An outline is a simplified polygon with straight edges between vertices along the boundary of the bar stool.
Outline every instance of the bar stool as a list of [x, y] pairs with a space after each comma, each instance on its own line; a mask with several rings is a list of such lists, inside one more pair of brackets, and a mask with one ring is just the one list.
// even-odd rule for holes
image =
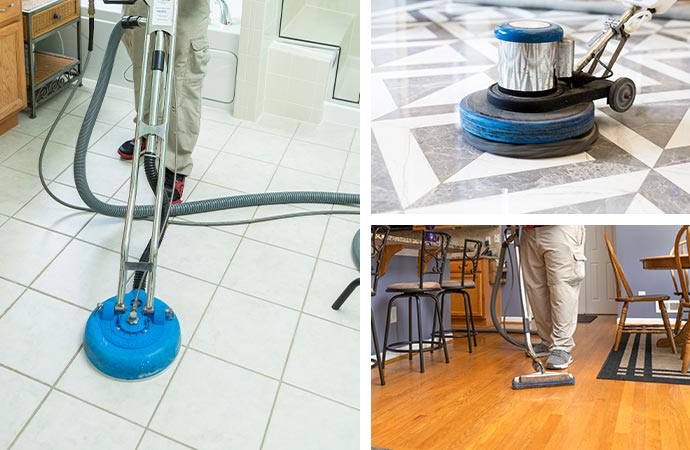
[[[371, 275], [372, 279], [371, 294], [371, 298], [376, 295], [379, 277], [383, 275], [381, 271], [383, 254], [390, 230], [389, 226], [373, 226], [371, 233]], [[371, 358], [372, 368], [377, 366], [381, 385], [385, 385], [385, 381], [383, 369], [381, 362], [380, 348], [377, 334], [373, 309], [372, 307], [371, 314], [371, 330], [375, 353], [375, 358]]]
[[[464, 305], [466, 325], [466, 329], [458, 328], [453, 328], [447, 329], [445, 337], [449, 337], [458, 338], [467, 337], [468, 341], [469, 352], [472, 353], [472, 339], [474, 342], [474, 346], [477, 346], [476, 336], [477, 334], [474, 322], [471, 303], [469, 294], [467, 290], [476, 288], [476, 274], [482, 247], [482, 242], [477, 240], [469, 239], [464, 239], [463, 254], [461, 266], [461, 275], [459, 280], [441, 280], [441, 286], [442, 290], [436, 295], [440, 297], [440, 315], [442, 321], [444, 310], [446, 294], [458, 294], [462, 296]], [[436, 322], [434, 319], [434, 336], [440, 336], [440, 331], [436, 333]], [[463, 333], [458, 335], [454, 333]]]
[[[449, 364], [449, 359], [444, 332], [440, 316], [438, 299], [436, 293], [441, 290], [441, 281], [443, 276], [450, 238], [447, 233], [432, 231], [423, 231], [421, 235], [422, 241], [418, 262], [418, 268], [419, 280], [414, 282], [400, 283], [395, 283], [388, 286], [386, 292], [398, 293], [389, 300], [383, 350], [382, 366], [385, 367], [386, 353], [390, 351], [400, 353], [408, 353], [410, 361], [413, 356], [413, 344], [417, 344], [420, 358], [420, 372], [424, 374], [424, 352], [431, 352], [435, 349], [442, 347], [445, 355], [445, 362]], [[391, 310], [396, 301], [402, 298], [408, 298], [409, 324], [408, 339], [389, 344], [388, 342], [391, 320]], [[440, 321], [440, 344], [436, 344], [432, 335], [430, 340], [424, 340], [421, 317], [420, 298], [428, 298], [433, 301], [434, 315]], [[412, 299], [415, 299], [417, 319], [417, 340], [413, 339], [412, 311]], [[402, 349], [402, 345], [408, 345], [407, 351]], [[424, 344], [431, 344], [428, 348], [424, 349]]]

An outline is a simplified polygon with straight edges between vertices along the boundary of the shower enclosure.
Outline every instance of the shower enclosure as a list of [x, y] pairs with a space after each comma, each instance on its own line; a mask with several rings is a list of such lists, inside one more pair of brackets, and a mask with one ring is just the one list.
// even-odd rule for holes
[[359, 27], [359, 1], [347, 0], [282, 0], [279, 33], [279, 37], [307, 43], [331, 47], [337, 52], [337, 57], [332, 97], [337, 100], [353, 103], [359, 103], [360, 90], [359, 85], [360, 48]]

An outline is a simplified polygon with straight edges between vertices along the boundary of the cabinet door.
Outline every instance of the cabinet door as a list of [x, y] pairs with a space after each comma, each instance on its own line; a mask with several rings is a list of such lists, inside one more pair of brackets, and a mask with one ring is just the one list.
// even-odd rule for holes
[[4, 119], [9, 115], [22, 109], [26, 106], [26, 91], [24, 57], [24, 48], [21, 21], [8, 24], [0, 28], [0, 120]]

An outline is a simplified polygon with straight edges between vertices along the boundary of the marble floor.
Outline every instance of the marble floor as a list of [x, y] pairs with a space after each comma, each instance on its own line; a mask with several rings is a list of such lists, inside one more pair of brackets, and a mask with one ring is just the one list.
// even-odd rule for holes
[[[227, 227], [170, 227], [160, 252], [156, 294], [176, 311], [182, 328], [182, 347], [174, 364], [159, 375], [141, 382], [122, 382], [105, 377], [89, 364], [82, 347], [84, 326], [92, 308], [115, 294], [123, 220], [70, 210], [54, 202], [42, 189], [37, 176], [38, 150], [65, 97], [61, 95], [38, 109], [35, 120], [21, 112], [19, 125], [0, 137], [0, 346], [0, 448], [79, 450], [286, 449], [359, 448], [359, 304], [356, 292], [340, 311], [333, 311], [329, 304], [357, 274], [350, 254], [351, 238], [359, 227], [359, 216], [319, 216]], [[248, 192], [303, 190], [359, 192], [359, 134], [356, 128], [330, 123], [315, 125], [264, 114], [258, 122], [239, 121], [222, 109], [204, 108], [193, 172], [186, 182], [185, 197], [191, 201]], [[125, 201], [131, 164], [118, 158], [114, 150], [133, 134], [131, 94], [109, 93], [95, 128], [86, 165], [91, 187], [101, 199], [116, 203]], [[54, 136], [44, 163], [50, 188], [67, 201], [79, 202], [72, 175], [73, 147], [91, 91], [83, 87]], [[304, 206], [287, 205], [241, 209], [188, 217], [189, 221], [227, 221], [305, 210]], [[150, 234], [150, 223], [135, 222], [132, 244], [138, 256]], [[154, 198], [144, 181], [139, 191], [147, 204]]]
[[600, 137], [588, 152], [570, 157], [535, 160], [507, 158], [481, 152], [465, 144], [460, 134], [458, 103], [467, 94], [487, 87], [497, 79], [497, 44], [492, 32], [494, 25], [515, 18], [538, 18], [562, 24], [566, 35], [576, 40], [576, 61], [587, 50], [586, 42], [601, 29], [605, 16], [570, 12], [481, 6], [443, 1], [372, 1], [371, 49], [372, 117], [372, 213], [455, 213], [687, 213], [690, 209], [690, 103], [690, 21], [654, 19], [632, 35], [614, 68], [615, 77], [629, 77], [635, 81], [638, 91], [634, 106], [624, 114], [613, 112], [603, 100], [595, 101]]

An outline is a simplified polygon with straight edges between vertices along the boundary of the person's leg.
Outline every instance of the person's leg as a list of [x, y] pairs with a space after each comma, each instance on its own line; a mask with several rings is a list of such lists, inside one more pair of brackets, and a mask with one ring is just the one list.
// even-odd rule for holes
[[523, 273], [525, 290], [530, 304], [538, 332], [543, 344], [550, 348], [553, 344], [551, 334], [552, 336], [551, 309], [545, 267], [541, 247], [538, 240], [539, 227], [530, 229], [523, 227], [520, 244], [521, 244], [521, 261]]
[[578, 301], [581, 283], [584, 278], [585, 272], [584, 244], [585, 234], [584, 226], [576, 226], [551, 226], [542, 228], [542, 239], [550, 298], [553, 328], [551, 337], [554, 345], [553, 350], [561, 350], [571, 353], [575, 345], [573, 337], [577, 324]]
[[174, 87], [172, 95], [166, 166], [171, 172], [177, 170], [178, 175], [187, 176], [192, 172], [192, 154], [198, 138], [200, 127], [202, 98], [201, 97], [202, 83], [206, 73], [206, 68], [209, 60], [208, 27], [210, 8], [208, 0], [185, 0], [179, 2], [174, 68]]

